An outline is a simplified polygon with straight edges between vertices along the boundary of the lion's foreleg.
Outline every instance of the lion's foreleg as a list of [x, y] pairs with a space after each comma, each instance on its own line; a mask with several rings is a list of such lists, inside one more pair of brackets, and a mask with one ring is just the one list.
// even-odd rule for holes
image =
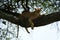
[[29, 21], [29, 22], [31, 26], [31, 29], [34, 29], [34, 24], [30, 18]]

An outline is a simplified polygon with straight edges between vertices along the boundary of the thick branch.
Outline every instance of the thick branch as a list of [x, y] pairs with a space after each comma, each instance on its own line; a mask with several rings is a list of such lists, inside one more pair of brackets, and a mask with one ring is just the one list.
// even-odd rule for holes
[[47, 15], [43, 15], [43, 16], [38, 18], [34, 20], [33, 20], [35, 24], [35, 26], [41, 26], [45, 25], [58, 21], [60, 21], [60, 12], [55, 12]]
[[[0, 18], [7, 20], [15, 24], [19, 25], [23, 27], [27, 27], [26, 28], [30, 27], [29, 23], [27, 18], [21, 16], [21, 14], [10, 12], [7, 11], [2, 9], [2, 11], [0, 8]], [[46, 15], [41, 16], [43, 17], [38, 17], [38, 18], [33, 20], [33, 21], [35, 25], [34, 26], [36, 27], [45, 25], [58, 21], [60, 21], [60, 17], [59, 19], [60, 15], [60, 12], [56, 12]], [[20, 15], [20, 17], [16, 17], [19, 16]]]
[[[17, 19], [16, 19], [19, 14], [14, 13], [9, 11], [7, 11], [4, 9], [0, 9], [0, 18], [7, 20], [15, 24], [18, 24]], [[15, 23], [15, 21], [16, 21], [16, 22]]]

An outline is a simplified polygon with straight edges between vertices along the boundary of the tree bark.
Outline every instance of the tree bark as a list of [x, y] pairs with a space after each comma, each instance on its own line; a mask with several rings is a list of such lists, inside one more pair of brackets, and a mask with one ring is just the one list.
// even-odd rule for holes
[[[12, 23], [17, 24], [15, 25], [20, 25], [21, 27], [25, 27], [26, 28], [30, 27], [28, 20], [28, 19], [22, 16], [20, 15], [22, 14], [16, 13], [12, 13], [14, 12], [7, 11], [4, 9], [0, 9], [0, 18], [4, 19], [11, 22]], [[42, 15], [42, 16], [37, 18], [33, 20], [34, 26], [35, 27], [37, 27], [47, 25], [54, 22], [59, 21], [60, 21], [60, 12], [56, 12], [46, 15]], [[21, 17], [18, 17], [19, 16]]]

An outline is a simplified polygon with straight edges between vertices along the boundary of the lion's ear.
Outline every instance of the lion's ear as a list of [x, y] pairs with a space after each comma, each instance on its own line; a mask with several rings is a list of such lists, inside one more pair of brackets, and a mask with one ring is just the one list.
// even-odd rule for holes
[[34, 9], [37, 10], [37, 8]]
[[41, 10], [43, 8], [35, 8], [35, 10]]

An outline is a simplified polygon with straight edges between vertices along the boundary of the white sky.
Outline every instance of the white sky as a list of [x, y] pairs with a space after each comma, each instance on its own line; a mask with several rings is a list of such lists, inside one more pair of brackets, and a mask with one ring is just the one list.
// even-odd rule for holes
[[[35, 26], [34, 30], [31, 30], [31, 28], [29, 28], [30, 34], [27, 33], [24, 28], [20, 27], [19, 36], [19, 40], [60, 40], [60, 32], [57, 28], [57, 27], [56, 23], [58, 23], [58, 26], [60, 29], [59, 25], [60, 27], [60, 22], [55, 22], [54, 23], [47, 25], [36, 28]], [[14, 40], [15, 40], [15, 39], [14, 38]]]
[[26, 31], [22, 31], [22, 34], [20, 30], [22, 40], [60, 40], [60, 32], [58, 32], [56, 25], [56, 23], [54, 23], [44, 26], [36, 28], [33, 29], [35, 30], [31, 30], [29, 27], [30, 34], [27, 34]]

